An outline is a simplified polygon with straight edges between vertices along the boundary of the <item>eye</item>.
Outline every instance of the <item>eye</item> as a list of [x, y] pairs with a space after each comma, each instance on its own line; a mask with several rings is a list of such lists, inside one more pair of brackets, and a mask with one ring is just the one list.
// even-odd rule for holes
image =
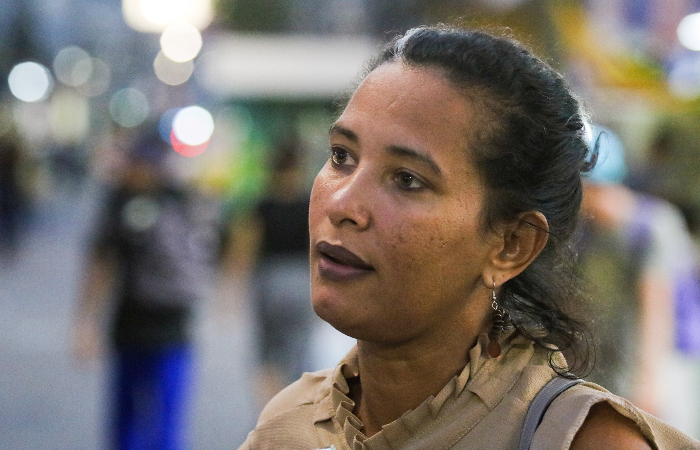
[[397, 183], [402, 189], [411, 190], [417, 190], [426, 187], [425, 183], [415, 175], [409, 172], [401, 171], [396, 174], [395, 179]]
[[354, 162], [348, 151], [342, 148], [338, 147], [331, 147], [331, 155], [330, 157], [332, 164], [336, 167], [350, 166], [354, 165]]
[[340, 165], [344, 164], [347, 160], [348, 156], [349, 156], [347, 151], [340, 149], [336, 148], [332, 148], [331, 151], [331, 159], [333, 163], [337, 165]]

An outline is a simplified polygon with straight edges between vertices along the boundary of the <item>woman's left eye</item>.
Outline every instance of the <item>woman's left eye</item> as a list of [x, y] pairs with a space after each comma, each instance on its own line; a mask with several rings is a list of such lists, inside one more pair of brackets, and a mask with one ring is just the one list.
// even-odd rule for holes
[[413, 190], [424, 188], [426, 184], [416, 176], [408, 172], [402, 171], [396, 174], [395, 179], [397, 183], [402, 189]]
[[354, 160], [347, 150], [337, 147], [332, 147], [331, 152], [330, 159], [333, 165], [338, 168], [357, 165]]

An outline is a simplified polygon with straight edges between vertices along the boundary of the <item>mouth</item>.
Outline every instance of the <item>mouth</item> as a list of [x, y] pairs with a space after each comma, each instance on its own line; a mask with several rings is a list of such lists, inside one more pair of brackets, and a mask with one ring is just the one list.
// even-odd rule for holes
[[324, 277], [339, 281], [347, 280], [359, 277], [375, 270], [373, 266], [369, 264], [346, 248], [321, 241], [314, 246], [320, 257], [318, 266], [320, 274]]

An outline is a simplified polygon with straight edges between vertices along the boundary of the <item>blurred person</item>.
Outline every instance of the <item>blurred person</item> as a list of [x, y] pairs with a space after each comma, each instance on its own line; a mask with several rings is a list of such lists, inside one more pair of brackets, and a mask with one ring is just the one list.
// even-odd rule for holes
[[690, 233], [697, 239], [700, 235], [700, 209], [698, 183], [696, 179], [698, 172], [695, 144], [689, 145], [693, 149], [691, 154], [685, 142], [697, 142], [696, 136], [681, 127], [676, 129], [672, 124], [662, 124], [652, 137], [648, 152], [643, 162], [630, 167], [629, 173], [625, 180], [625, 184], [636, 191], [646, 193], [670, 202], [677, 207], [683, 215]]
[[582, 269], [591, 293], [599, 349], [594, 370], [587, 378], [618, 394], [629, 397], [642, 408], [694, 434], [698, 433], [697, 373], [684, 381], [674, 378], [674, 374], [694, 373], [687, 357], [700, 356], [700, 268], [691, 237], [679, 209], [667, 201], [632, 190], [623, 184], [628, 172], [622, 141], [613, 131], [600, 126], [593, 126], [591, 142], [599, 146], [598, 161], [593, 171], [584, 178], [583, 214], [585, 219], [581, 250]]
[[218, 206], [176, 180], [167, 162], [174, 153], [158, 134], [156, 125], [149, 124], [144, 126], [133, 143], [120, 176], [105, 197], [103, 209], [90, 244], [90, 255], [86, 266], [75, 326], [75, 350], [80, 359], [93, 358], [103, 353], [103, 320], [109, 316], [108, 341], [114, 356], [111, 385], [113, 449], [188, 449], [188, 421], [193, 392], [196, 366], [192, 338], [192, 323], [196, 303], [203, 298], [213, 275], [218, 248]]
[[27, 218], [29, 210], [29, 197], [27, 193], [25, 184], [26, 180], [22, 180], [22, 161], [23, 157], [20, 138], [13, 132], [8, 132], [0, 136], [0, 257], [11, 259], [15, 256], [28, 223]]
[[312, 337], [320, 321], [313, 312], [310, 304], [308, 247], [309, 243], [308, 224], [309, 194], [304, 178], [303, 151], [297, 138], [288, 138], [277, 143], [270, 156], [267, 194], [257, 202], [251, 213], [237, 224], [232, 232], [232, 256], [239, 275], [251, 277], [253, 310], [258, 335], [259, 361], [257, 384], [259, 398], [263, 405], [285, 386], [312, 368]]
[[589, 357], [587, 326], [575, 314], [584, 301], [576, 275], [571, 245], [578, 222], [582, 192], [581, 177], [593, 164], [585, 134], [586, 114], [561, 75], [511, 37], [442, 26], [416, 28], [393, 40], [374, 61], [329, 131], [329, 157], [313, 183], [309, 210], [311, 302], [318, 315], [339, 330], [357, 339], [357, 344], [336, 367], [302, 376], [268, 403], [241, 449], [291, 448], [353, 450], [414, 449], [512, 449], [516, 448], [587, 449], [700, 449], [700, 443], [598, 385], [577, 379]]

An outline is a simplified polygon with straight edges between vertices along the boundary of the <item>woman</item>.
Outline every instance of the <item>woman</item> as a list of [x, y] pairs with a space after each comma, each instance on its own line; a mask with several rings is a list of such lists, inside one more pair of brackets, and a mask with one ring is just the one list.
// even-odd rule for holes
[[[483, 33], [440, 28], [414, 28], [384, 52], [361, 83], [330, 132], [331, 156], [315, 181], [311, 196], [310, 217], [312, 306], [318, 315], [342, 332], [357, 339], [357, 347], [334, 369], [306, 375], [270, 401], [242, 448], [367, 449], [423, 448], [516, 449], [529, 402], [550, 379], [584, 364], [583, 328], [565, 312], [564, 305], [578, 300], [568, 252], [581, 198], [580, 173], [589, 167], [582, 111], [558, 74], [515, 42]], [[534, 438], [533, 448], [685, 448], [700, 445], [595, 385], [586, 384], [570, 388], [552, 403]], [[558, 348], [571, 357], [569, 367], [561, 354]], [[506, 327], [508, 313], [514, 327]]]

